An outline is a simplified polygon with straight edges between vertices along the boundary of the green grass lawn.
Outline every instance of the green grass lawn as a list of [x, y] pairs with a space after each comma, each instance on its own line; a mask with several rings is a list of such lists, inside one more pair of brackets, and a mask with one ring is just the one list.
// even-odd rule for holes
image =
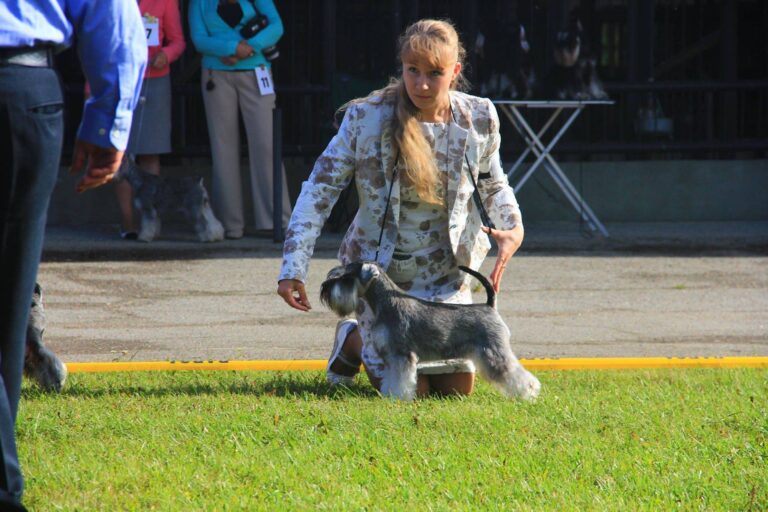
[[426, 399], [404, 404], [379, 398], [362, 377], [352, 389], [329, 390], [320, 372], [169, 372], [72, 375], [62, 395], [47, 395], [25, 384], [19, 415], [18, 433], [20, 456], [27, 483], [25, 502], [32, 511], [71, 510], [559, 510], [766, 510], [768, 506], [768, 370], [690, 370], [537, 372], [544, 388], [537, 403], [509, 401], [483, 382], [472, 396], [462, 399]]

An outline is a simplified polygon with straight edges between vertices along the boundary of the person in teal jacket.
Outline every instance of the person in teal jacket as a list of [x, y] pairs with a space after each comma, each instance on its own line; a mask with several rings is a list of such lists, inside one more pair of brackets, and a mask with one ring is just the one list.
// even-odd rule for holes
[[[245, 224], [240, 166], [240, 138], [238, 113], [242, 114], [248, 143], [250, 176], [254, 215], [254, 228], [257, 232], [272, 229], [273, 192], [272, 115], [276, 100], [270, 62], [279, 56], [277, 44], [283, 33], [283, 24], [272, 0], [191, 0], [189, 7], [190, 34], [193, 43], [202, 56], [201, 86], [206, 114], [213, 162], [212, 207], [225, 228], [225, 236], [231, 240], [243, 237]], [[285, 177], [283, 171], [283, 225], [287, 224], [290, 208]]]

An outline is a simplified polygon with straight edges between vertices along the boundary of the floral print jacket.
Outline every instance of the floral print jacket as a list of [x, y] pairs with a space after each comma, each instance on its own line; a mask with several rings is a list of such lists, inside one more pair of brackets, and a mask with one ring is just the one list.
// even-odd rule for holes
[[[308, 180], [304, 182], [287, 230], [279, 279], [294, 279], [305, 282], [316, 239], [340, 194], [354, 176], [359, 200], [359, 209], [343, 239], [337, 256], [342, 264], [358, 261], [373, 261], [379, 248], [378, 263], [387, 269], [396, 243], [400, 205], [399, 171], [394, 183], [380, 248], [378, 244], [396, 156], [391, 134], [391, 123], [395, 108], [391, 102], [378, 102], [374, 100], [353, 104], [348, 108], [338, 132], [318, 159]], [[497, 229], [511, 229], [522, 222], [518, 203], [501, 166], [499, 152], [500, 141], [498, 113], [490, 100], [452, 91], [450, 95], [454, 121], [449, 124], [449, 154], [452, 158], [448, 170], [448, 184], [446, 202], [449, 214], [449, 238], [457, 263], [477, 270], [491, 246], [488, 237], [481, 230], [482, 222], [472, 197], [474, 188], [469, 172], [473, 175], [486, 210]]]

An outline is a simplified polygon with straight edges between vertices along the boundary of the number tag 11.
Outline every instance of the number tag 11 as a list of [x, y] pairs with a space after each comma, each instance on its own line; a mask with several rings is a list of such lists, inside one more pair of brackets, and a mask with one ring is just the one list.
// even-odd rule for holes
[[270, 72], [263, 66], [258, 66], [255, 70], [259, 90], [262, 96], [270, 95], [275, 93], [274, 86], [272, 81]]

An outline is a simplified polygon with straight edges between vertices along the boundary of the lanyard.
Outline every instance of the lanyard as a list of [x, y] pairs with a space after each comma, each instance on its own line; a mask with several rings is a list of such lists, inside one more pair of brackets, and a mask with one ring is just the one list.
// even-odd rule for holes
[[[491, 229], [496, 229], [485, 208], [480, 197], [476, 181], [472, 173], [470, 163], [466, 151], [464, 154], [468, 172], [474, 188], [473, 193], [473, 199], [480, 215], [483, 225]], [[384, 213], [375, 256], [375, 260], [378, 264], [379, 253], [385, 224], [390, 205], [393, 186], [398, 173], [398, 162], [400, 154], [399, 147], [395, 157], [391, 180]], [[453, 109], [451, 108], [452, 117], [454, 122], [457, 122]]]

